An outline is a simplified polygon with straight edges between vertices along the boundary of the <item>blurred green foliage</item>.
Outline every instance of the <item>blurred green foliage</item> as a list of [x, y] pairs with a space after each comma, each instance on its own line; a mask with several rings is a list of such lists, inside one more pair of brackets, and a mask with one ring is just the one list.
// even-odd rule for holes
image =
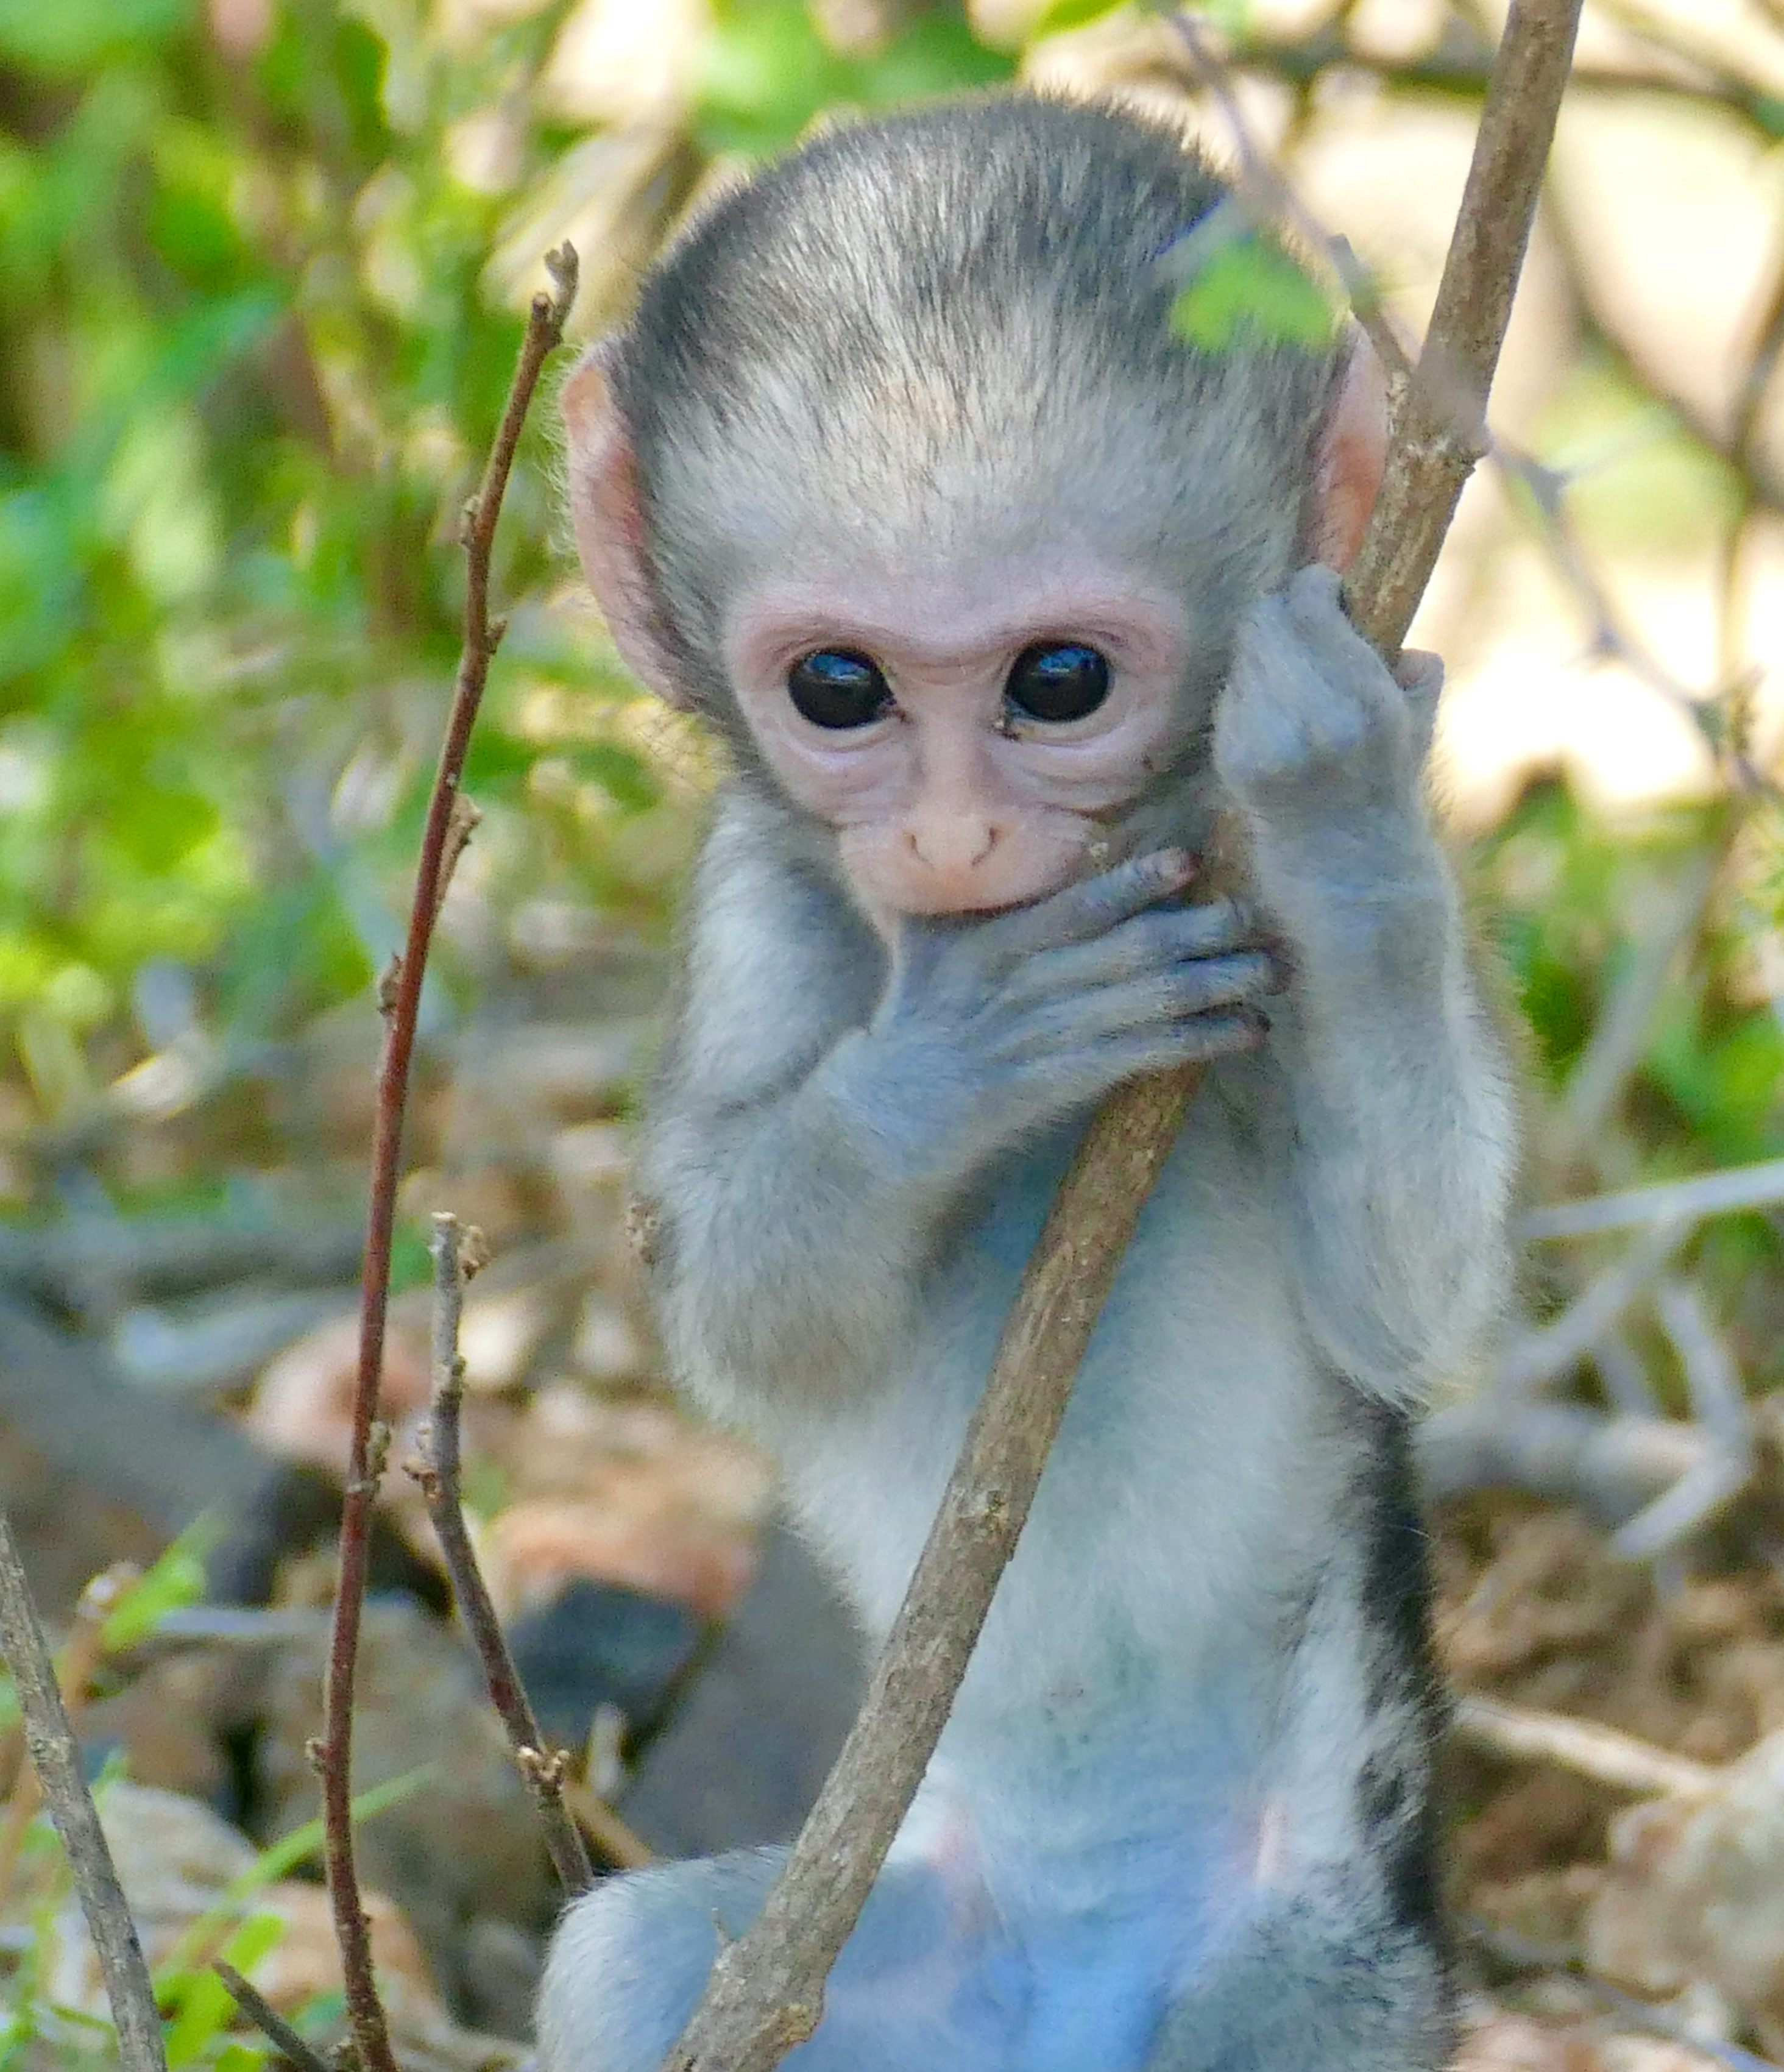
[[[364, 986], [395, 924], [393, 873], [405, 861], [456, 652], [460, 573], [454, 524], [508, 381], [519, 324], [480, 282], [506, 199], [454, 172], [454, 125], [490, 106], [521, 107], [565, 10], [553, 6], [449, 52], [420, 4], [282, 0], [247, 47], [232, 48], [188, 0], [60, 0], [0, 13], [0, 1025], [46, 1115], [60, 1112], [142, 1047], [129, 1017], [144, 968], [169, 960], [201, 979], [203, 1009], [250, 1043]], [[472, 778], [486, 811], [518, 807], [502, 834], [521, 879], [586, 865], [590, 788], [619, 814], [647, 813], [659, 795], [647, 760], [573, 712], [541, 721], [541, 693], [586, 699], [592, 656], [527, 605], [553, 571], [543, 438], [536, 430], [500, 541], [500, 592], [520, 602], [477, 748]], [[509, 183], [520, 190], [567, 139], [522, 121]], [[649, 878], [599, 885], [608, 898], [655, 898]], [[358, 781], [359, 811], [342, 811], [343, 773]]]
[[[365, 990], [400, 930], [416, 829], [457, 652], [462, 575], [455, 526], [505, 389], [520, 331], [515, 283], [492, 265], [591, 139], [536, 88], [571, 8], [359, 0], [0, 0], [0, 1121], [14, 1132], [78, 1120], [116, 1078], [196, 1026], [227, 1068]], [[546, 605], [569, 580], [556, 532], [548, 409], [538, 411], [499, 542], [498, 596], [513, 612], [473, 750], [469, 783], [485, 816], [473, 863], [504, 914], [532, 896], [567, 898], [647, 934], [660, 929], [690, 824], [632, 693], [590, 621]], [[805, 0], [717, 0], [699, 51], [680, 134], [636, 201], [639, 253], [715, 164], [780, 148], [830, 108], [870, 108], [1011, 76], [1017, 55], [976, 37], [959, 0], [907, 6], [889, 39], [861, 50], [822, 31]], [[1642, 889], [1716, 828], [1679, 816], [1650, 836], [1601, 829], [1548, 785], [1483, 849], [1478, 874], [1533, 1026], [1539, 1077], [1563, 1086], [1643, 930]], [[1758, 1157], [1781, 1149], [1777, 1022], [1734, 926], [1697, 940], [1641, 1059], [1629, 1107], [1657, 1170]], [[1579, 474], [1573, 514], [1608, 545], [1651, 552], [1700, 541], [1736, 504], [1729, 471], [1617, 372], [1587, 358], [1557, 392], [1544, 456]], [[1178, 321], [1217, 345], [1248, 322], [1296, 338], [1324, 330], [1326, 306], [1297, 268], [1246, 240], [1219, 250], [1183, 290]], [[1057, 0], [1036, 32], [1091, 21], [1108, 0]], [[441, 962], [446, 998], [467, 976], [447, 943]]]

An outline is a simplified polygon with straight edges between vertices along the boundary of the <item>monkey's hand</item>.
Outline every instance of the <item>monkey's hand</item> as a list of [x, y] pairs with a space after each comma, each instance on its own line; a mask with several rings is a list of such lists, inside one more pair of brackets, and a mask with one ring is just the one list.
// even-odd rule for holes
[[1216, 724], [1215, 768], [1246, 824], [1258, 898], [1287, 944], [1293, 976], [1271, 1046], [1286, 1072], [1295, 1126], [1292, 1208], [1304, 1316], [1328, 1356], [1361, 1382], [1404, 1400], [1474, 1355], [1499, 1301], [1505, 1268], [1504, 1220], [1513, 1137], [1502, 1061], [1473, 985], [1455, 890], [1424, 808], [1421, 771], [1441, 671], [1428, 658], [1412, 657], [1399, 683], [1344, 616], [1337, 576], [1318, 566], [1301, 571], [1282, 596], [1264, 599], [1248, 623]]
[[[824, 968], [767, 955], [800, 935], [767, 931], [760, 894], [746, 954], [735, 954], [721, 902], [710, 903], [707, 956], [695, 964], [699, 994], [684, 1022], [668, 1092], [660, 1095], [640, 1162], [639, 1183], [661, 1217], [652, 1273], [660, 1319], [676, 1370], [716, 1412], [786, 1445], [809, 1408], [884, 1372], [889, 1351], [910, 1328], [914, 1297], [950, 1208], [996, 1156], [1137, 1072], [1255, 1046], [1265, 1032], [1250, 1001], [1275, 983], [1275, 969], [1230, 904], [1165, 905], [1194, 875], [1190, 858], [1174, 852], [1139, 859], [1027, 908], [953, 923], [911, 923], [903, 930], [886, 986], [865, 1024], [835, 1036], [795, 1075], [787, 1069], [787, 1025], [820, 1034], [822, 1016], [845, 1011], [824, 989]], [[739, 1058], [754, 1070], [778, 1064], [778, 1079], [750, 1091], [739, 1085]], [[720, 852], [728, 889], [748, 878], [750, 857]], [[775, 1405], [791, 1406], [795, 1426], [781, 1426]]]
[[1268, 1026], [1252, 1003], [1276, 985], [1276, 964], [1231, 903], [1161, 905], [1189, 883], [1195, 866], [1182, 850], [1137, 858], [1022, 910], [960, 923], [907, 922], [898, 942], [890, 982], [880, 1009], [845, 1063], [863, 1099], [897, 1121], [909, 1148], [947, 1164], [979, 1158], [1094, 1101], [1120, 1081], [1139, 1074], [1255, 1047]]
[[[1300, 571], [1283, 594], [1264, 598], [1253, 612], [1216, 720], [1215, 771], [1246, 818], [1266, 878], [1279, 863], [1295, 882], [1310, 874], [1326, 887], [1347, 886], [1364, 897], [1387, 891], [1407, 878], [1441, 883], [1442, 867], [1429, 836], [1423, 804], [1422, 775], [1443, 676], [1437, 657], [1412, 652], [1403, 657], [1398, 682], [1345, 615], [1338, 575], [1317, 565]], [[1286, 880], [1277, 889], [1287, 894], [1299, 888]]]

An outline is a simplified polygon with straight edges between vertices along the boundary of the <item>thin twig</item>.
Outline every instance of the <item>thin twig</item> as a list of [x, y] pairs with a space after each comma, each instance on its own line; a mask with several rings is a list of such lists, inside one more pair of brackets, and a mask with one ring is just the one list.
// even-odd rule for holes
[[577, 284], [577, 256], [567, 244], [546, 258], [555, 293], [534, 296], [513, 381], [476, 498], [466, 512], [467, 584], [463, 641], [446, 733], [429, 804], [405, 950], [380, 987], [386, 1027], [378, 1077], [367, 1231], [362, 1272], [360, 1349], [339, 1540], [339, 1569], [326, 1679], [323, 1733], [313, 1751], [322, 1786], [327, 1878], [351, 2033], [363, 2072], [397, 2072], [373, 1972], [370, 1934], [356, 1873], [351, 1819], [351, 1748], [355, 1672], [382, 1445], [378, 1409], [399, 1170], [408, 1083], [425, 963], [442, 892], [446, 855], [462, 846], [461, 777], [471, 732], [503, 626], [488, 617], [491, 555], [497, 518], [524, 418], [545, 359], [559, 342]]
[[1531, 1212], [1521, 1219], [1515, 1235], [1527, 1240], [1569, 1239], [1662, 1222], [1700, 1219], [1710, 1215], [1770, 1207], [1784, 1201], [1784, 1160], [1776, 1158], [1695, 1177], [1552, 1205]]
[[618, 1868], [625, 1870], [649, 1868], [659, 1858], [592, 1785], [573, 1778], [565, 1779], [561, 1787], [565, 1802], [582, 1827], [592, 1836], [607, 1860]]
[[1613, 1536], [1612, 1546], [1624, 1558], [1650, 1560], [1668, 1553], [1722, 1513], [1750, 1484], [1755, 1467], [1750, 1408], [1732, 1356], [1713, 1328], [1696, 1290], [1687, 1283], [1669, 1279], [1658, 1289], [1655, 1309], [1679, 1357], [1698, 1426], [1710, 1442], [1704, 1458], [1620, 1528]]
[[[91, 1580], [82, 1591], [62, 1656], [58, 1679], [71, 1732], [77, 1734], [95, 1671], [104, 1653], [104, 1625], [122, 1590], [140, 1576], [134, 1564], [121, 1563]], [[19, 1765], [3, 1818], [0, 1818], [0, 1900], [9, 1889], [25, 1836], [41, 1802], [42, 1793], [36, 1771], [26, 1761]]]
[[1706, 1796], [1724, 1780], [1722, 1769], [1685, 1758], [1617, 1729], [1572, 1716], [1478, 1696], [1464, 1695], [1456, 1703], [1450, 1726], [1457, 1738], [1478, 1749], [1510, 1760], [1548, 1762], [1613, 1790], [1639, 1797]]
[[242, 2013], [297, 2072], [332, 2072], [328, 2063], [279, 2012], [239, 1970], [223, 1960], [214, 1960], [212, 1967]]
[[1646, 1419], [1660, 1416], [1660, 1402], [1645, 1363], [1621, 1325], [1613, 1325], [1601, 1335], [1590, 1349], [1590, 1356], [1598, 1381], [1613, 1412]]
[[1616, 1260], [1593, 1279], [1566, 1310], [1552, 1322], [1526, 1334], [1509, 1349], [1494, 1379], [1502, 1390], [1527, 1390], [1562, 1375], [1585, 1356], [1659, 1274], [1689, 1231], [1683, 1221], [1652, 1225]]
[[[1141, 1080], [1114, 1093], [1092, 1119], [1031, 1256], [985, 1388], [856, 1724], [755, 1924], [721, 1951], [699, 2005], [664, 2062], [664, 2072], [765, 2072], [818, 2026], [828, 1973], [855, 1922], [933, 1753], [1003, 1570], [1015, 1547], [1082, 1357], [1147, 1194], [1176, 1137], [1202, 1074], [1195, 1068]], [[1421, 367], [1462, 368], [1484, 408], [1568, 66], [1581, 0], [1514, 0], [1482, 117], [1482, 128]], [[1384, 651], [1397, 652], [1481, 440], [1476, 422], [1457, 428], [1415, 380], [1420, 410], [1402, 412], [1370, 535], [1379, 567], [1359, 573], [1355, 615]]]
[[1485, 409], [1527, 245], [1577, 28], [1581, 0], [1513, 0], [1488, 92], [1457, 220], [1439, 285], [1429, 331], [1412, 379], [1401, 394], [1381, 491], [1346, 582], [1358, 626], [1385, 655], [1397, 654], [1426, 586], [1464, 484], [1485, 446]]
[[0, 1647], [18, 1692], [31, 1762], [68, 1857], [87, 1926], [99, 1959], [112, 2012], [123, 2072], [166, 2072], [162, 2027], [141, 1943], [82, 1770], [80, 1754], [9, 1522], [0, 1511]]
[[[1225, 61], [1234, 70], [1264, 74], [1298, 87], [1308, 86], [1332, 72], [1360, 73], [1397, 93], [1424, 93], [1453, 99], [1478, 100], [1487, 82], [1490, 68], [1486, 59], [1440, 51], [1411, 58], [1386, 57], [1324, 30], [1310, 36], [1277, 41], [1263, 34], [1239, 37], [1227, 43]], [[1691, 77], [1662, 67], [1588, 64], [1575, 70], [1569, 87], [1588, 97], [1663, 98], [1727, 112], [1740, 118], [1767, 146], [1777, 141], [1775, 105], [1758, 85], [1724, 71]]]
[[[1259, 149], [1236, 97], [1230, 70], [1194, 16], [1181, 10], [1170, 17], [1170, 27], [1198, 82], [1206, 90], [1220, 109], [1239, 161], [1233, 191], [1259, 221], [1291, 224], [1313, 254], [1322, 256], [1333, 269], [1357, 319], [1374, 346], [1391, 383], [1410, 377], [1411, 361], [1385, 310], [1378, 284], [1344, 236], [1331, 235], [1316, 219], [1276, 165]], [[1214, 226], [1206, 218], [1183, 242], [1191, 249]], [[1180, 261], [1190, 255], [1186, 249], [1178, 255]]]
[[430, 1249], [435, 1264], [430, 1416], [420, 1441], [421, 1461], [409, 1470], [420, 1485], [454, 1590], [458, 1610], [483, 1666], [490, 1697], [507, 1733], [519, 1769], [534, 1802], [548, 1852], [565, 1890], [573, 1897], [591, 1888], [595, 1876], [580, 1833], [564, 1802], [565, 1758], [561, 1751], [548, 1751], [483, 1577], [463, 1516], [461, 1493], [460, 1425], [465, 1371], [458, 1341], [464, 1288], [482, 1237], [447, 1212], [434, 1213]]
[[1695, 851], [1661, 898], [1659, 923], [1639, 942], [1628, 970], [1619, 978], [1564, 1088], [1560, 1111], [1545, 1131], [1542, 1152], [1549, 1171], [1560, 1173], [1596, 1138], [1606, 1117], [1612, 1112], [1642, 1054], [1655, 1009], [1664, 994], [1667, 978], [1684, 944], [1695, 936], [1724, 861], [1720, 848]]
[[1637, 2029], [1658, 2035], [1720, 2062], [1733, 2072], [1782, 2072], [1775, 2063], [1737, 2045], [1700, 2033], [1667, 2008], [1636, 1998], [1590, 1971], [1576, 1951], [1548, 1945], [1477, 1916], [1464, 1917], [1461, 1925], [1469, 1938], [1512, 1971], [1554, 1971], [1571, 1978]]
[[1733, 1356], [1708, 1317], [1697, 1289], [1688, 1283], [1670, 1278], [1661, 1285], [1656, 1299], [1657, 1311], [1683, 1369], [1692, 1408], [1698, 1421], [1729, 1455], [1750, 1465], [1753, 1449], [1749, 1401]]
[[1582, 1404], [1552, 1401], [1539, 1397], [1512, 1400], [1491, 1392], [1431, 1412], [1416, 1429], [1415, 1445], [1421, 1491], [1428, 1503], [1482, 1489], [1507, 1488], [1583, 1507], [1609, 1526], [1626, 1521], [1701, 1467], [1714, 1451], [1709, 1439], [1693, 1424], [1662, 1417], [1606, 1414]]
[[1747, 1487], [1753, 1476], [1749, 1464], [1713, 1446], [1703, 1459], [1613, 1534], [1610, 1547], [1619, 1557], [1630, 1560], [1654, 1560], [1667, 1555], [1721, 1515]]

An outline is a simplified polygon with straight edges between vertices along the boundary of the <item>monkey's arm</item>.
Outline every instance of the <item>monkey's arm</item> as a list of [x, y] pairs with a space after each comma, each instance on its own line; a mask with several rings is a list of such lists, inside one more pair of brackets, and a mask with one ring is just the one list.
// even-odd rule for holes
[[1028, 908], [946, 924], [907, 924], [890, 959], [836, 894], [787, 857], [788, 841], [762, 802], [737, 796], [721, 817], [700, 869], [682, 1009], [640, 1149], [639, 1193], [655, 1217], [653, 1289], [672, 1364], [721, 1414], [747, 1417], [752, 1400], [821, 1400], [869, 1379], [903, 1335], [926, 1260], [944, 1237], [948, 1215], [987, 1161], [1022, 1137], [1090, 1104], [1123, 1077], [1255, 1045], [1261, 1025], [1240, 1005], [1272, 983], [1268, 958], [1243, 944], [1242, 922], [1230, 905], [1157, 907], [1190, 874], [1180, 853], [1142, 857]]
[[1507, 1271], [1506, 1216], [1515, 1136], [1505, 1064], [1471, 979], [1455, 888], [1424, 810], [1422, 761], [1438, 679], [1428, 669], [1403, 689], [1342, 615], [1336, 576], [1313, 567], [1260, 606], [1250, 623], [1218, 723], [1216, 761], [1248, 823], [1260, 896], [1285, 934], [1293, 973], [1276, 1043], [1289, 1076], [1293, 1141], [1288, 1203], [1305, 1318], [1322, 1349], [1346, 1373], [1388, 1397], [1411, 1399], [1476, 1353], [1501, 1301]]

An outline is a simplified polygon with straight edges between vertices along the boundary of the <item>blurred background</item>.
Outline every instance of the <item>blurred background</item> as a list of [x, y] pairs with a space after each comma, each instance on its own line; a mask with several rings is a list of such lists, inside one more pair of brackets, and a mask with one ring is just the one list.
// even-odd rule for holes
[[[1200, 42], [1145, 8], [1055, 0], [0, 0], [0, 1491], [68, 1647], [127, 1878], [181, 2021], [179, 2062], [257, 2065], [195, 1962], [224, 1943], [322, 2037], [339, 2006], [304, 1826], [315, 1810], [306, 1763], [347, 1391], [377, 1027], [372, 982], [395, 948], [458, 645], [459, 518], [501, 403], [545, 249], [568, 237], [582, 256], [579, 338], [620, 319], [640, 265], [706, 185], [850, 113], [1013, 80], [1131, 97], [1185, 124], [1220, 158], [1273, 154], [1314, 224], [1350, 240], [1412, 341], [1433, 296], [1503, 10], [1493, 0], [1227, 0], [1197, 10]], [[1434, 779], [1526, 1058], [1531, 1205], [1648, 1188], [1783, 1157], [1784, 400], [1784, 6], [1780, 0], [1592, 0], [1491, 416], [1504, 454], [1473, 483], [1413, 637], [1449, 664]], [[716, 768], [707, 745], [627, 682], [567, 553], [549, 397], [535, 410], [498, 542], [497, 602], [511, 613], [467, 774], [483, 820], [447, 898], [423, 1011], [387, 1390], [397, 1447], [424, 1398], [427, 1213], [450, 1207], [494, 1249], [468, 1312], [470, 1495], [490, 1573], [560, 1740], [590, 1748], [584, 1807], [610, 1863], [787, 1832], [847, 1719], [855, 1675], [847, 1626], [774, 1519], [763, 1464], [668, 1401], [622, 1235], [628, 1122], [654, 1039], [676, 898]], [[1784, 1170], [1736, 1214], [1656, 1193], [1601, 1234], [1539, 1239], [1499, 1367], [1460, 1387], [1426, 1435], [1447, 1666], [1466, 1696], [1453, 1764], [1476, 2064], [1655, 2072], [1784, 2048]], [[392, 1476], [356, 1774], [393, 1795], [365, 1832], [406, 2064], [512, 2062], [552, 1896], [520, 1795], [458, 1650], [411, 1486]], [[0, 2068], [93, 2062], [92, 1967], [0, 1706]]]

